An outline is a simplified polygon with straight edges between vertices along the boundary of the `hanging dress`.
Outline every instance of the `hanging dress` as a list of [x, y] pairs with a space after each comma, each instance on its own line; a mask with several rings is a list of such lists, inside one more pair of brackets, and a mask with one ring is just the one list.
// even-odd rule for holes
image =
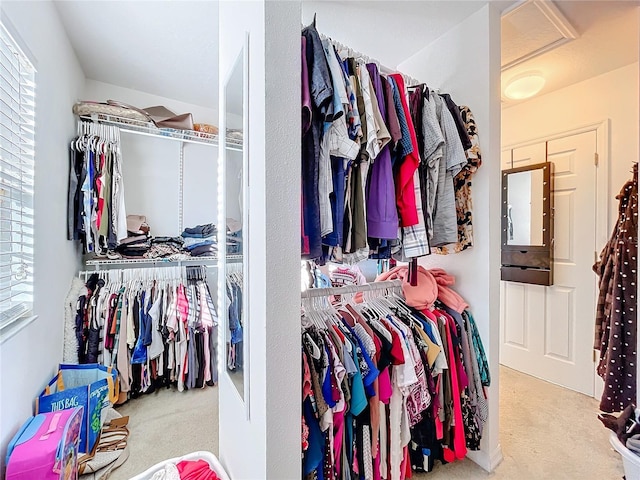
[[619, 214], [618, 221], [611, 238], [601, 254], [601, 260], [594, 266], [594, 270], [599, 276], [599, 293], [596, 316], [596, 331], [595, 348], [600, 350], [600, 360], [597, 368], [598, 374], [604, 379], [604, 390], [599, 408], [605, 412], [614, 412], [621, 411], [630, 404], [636, 404], [636, 378], [637, 300], [636, 296], [637, 260], [637, 227], [638, 205], [637, 163], [634, 167], [634, 178], [624, 186], [618, 197], [619, 201]]

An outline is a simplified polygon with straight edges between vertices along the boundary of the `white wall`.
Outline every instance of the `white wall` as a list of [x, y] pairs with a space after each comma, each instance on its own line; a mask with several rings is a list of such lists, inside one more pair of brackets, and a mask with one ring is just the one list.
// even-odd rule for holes
[[188, 113], [192, 113], [194, 122], [201, 123], [218, 124], [218, 110], [209, 108], [147, 93], [91, 79], [86, 79], [85, 86], [83, 92], [83, 100], [103, 101], [110, 100], [116, 100], [141, 108], [163, 105], [172, 111], [177, 114]]
[[66, 240], [66, 206], [69, 164], [67, 142], [75, 135], [75, 120], [70, 108], [82, 92], [84, 75], [66, 36], [52, 2], [12, 2], [2, 1], [2, 21], [9, 20], [27, 48], [35, 58], [36, 70], [35, 201], [35, 302], [34, 309], [39, 318], [0, 345], [0, 472], [3, 468], [7, 443], [21, 425], [33, 412], [33, 400], [55, 372], [62, 357], [63, 305], [71, 280], [79, 266], [78, 257], [72, 242]]
[[482, 438], [481, 451], [469, 453], [469, 457], [487, 470], [493, 470], [502, 459], [498, 436], [499, 426], [499, 323], [500, 211], [500, 13], [495, 4], [489, 3], [418, 53], [398, 66], [399, 70], [447, 93], [460, 105], [467, 105], [473, 113], [478, 126], [483, 163], [472, 179], [474, 247], [459, 254], [444, 256], [434, 255], [422, 258], [419, 263], [427, 268], [441, 267], [456, 276], [455, 288], [470, 304], [489, 358], [492, 380], [489, 393], [490, 417]]
[[[144, 137], [129, 133], [122, 133], [123, 172], [127, 213], [146, 215], [154, 235], [174, 236], [180, 234], [179, 219], [179, 199], [180, 195], [179, 168], [180, 143]], [[217, 168], [218, 148], [191, 144], [184, 144], [183, 208], [183, 227], [212, 222], [217, 223]], [[189, 112], [193, 114], [194, 122], [218, 125], [218, 110], [188, 103], [90, 79], [86, 79], [82, 99], [98, 101], [116, 100], [141, 108], [163, 105], [178, 114]], [[240, 220], [240, 211], [238, 203], [238, 185], [236, 181], [226, 193], [231, 200], [228, 216]], [[231, 113], [229, 128], [242, 128], [242, 117]], [[229, 179], [236, 179], [241, 163], [234, 161], [235, 170], [229, 174]]]
[[[246, 418], [246, 410], [227, 374], [221, 373], [219, 386], [220, 402], [220, 459], [233, 479], [295, 479], [301, 476], [300, 443], [300, 357], [299, 280], [300, 190], [299, 181], [290, 181], [300, 178], [300, 140], [291, 133], [300, 131], [299, 97], [300, 67], [300, 2], [261, 1], [221, 2], [219, 10], [220, 34], [220, 79], [227, 77], [244, 42], [245, 34], [249, 31], [249, 123], [245, 138], [249, 159], [249, 200], [250, 224], [248, 229], [249, 299], [248, 329], [249, 333], [250, 419]], [[220, 124], [224, 126], [225, 116], [222, 111]], [[221, 81], [220, 98], [224, 98], [223, 85]]]
[[502, 109], [502, 145], [507, 146], [553, 135], [609, 119], [609, 153], [610, 157], [609, 200], [609, 232], [617, 219], [617, 203], [615, 197], [624, 184], [631, 176], [632, 162], [638, 162], [639, 102], [639, 82], [638, 77], [639, 63], [634, 63], [551, 93]]

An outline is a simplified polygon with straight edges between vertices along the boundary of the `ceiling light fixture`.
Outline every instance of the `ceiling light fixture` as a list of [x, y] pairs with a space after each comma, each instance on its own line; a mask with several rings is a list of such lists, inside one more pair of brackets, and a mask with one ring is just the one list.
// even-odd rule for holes
[[540, 72], [527, 72], [510, 79], [504, 89], [504, 96], [513, 100], [520, 100], [529, 98], [535, 95], [541, 91], [545, 84], [545, 79]]

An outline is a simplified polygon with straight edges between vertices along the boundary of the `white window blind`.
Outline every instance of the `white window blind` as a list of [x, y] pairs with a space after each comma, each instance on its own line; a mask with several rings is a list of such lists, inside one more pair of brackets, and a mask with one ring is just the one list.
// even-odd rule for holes
[[0, 206], [0, 329], [31, 315], [33, 302], [34, 218], [34, 151], [35, 107], [35, 69], [3, 24], [0, 23]]

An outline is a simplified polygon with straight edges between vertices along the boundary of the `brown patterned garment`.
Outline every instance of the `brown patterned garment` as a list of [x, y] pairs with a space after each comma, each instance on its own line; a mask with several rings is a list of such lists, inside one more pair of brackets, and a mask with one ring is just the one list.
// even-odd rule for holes
[[637, 238], [638, 202], [638, 168], [636, 163], [634, 167], [634, 177], [632, 181], [627, 182], [617, 197], [619, 201], [619, 217], [612, 236], [600, 255], [600, 260], [592, 268], [599, 277], [599, 292], [596, 316], [595, 341], [594, 348], [600, 351], [600, 358], [597, 370], [605, 383], [600, 405], [600, 409], [605, 412], [617, 412], [636, 402], [636, 381], [637, 297]]
[[458, 241], [457, 243], [433, 249], [440, 254], [446, 254], [457, 253], [472, 247], [473, 243], [471, 182], [472, 176], [482, 164], [477, 126], [473, 115], [470, 109], [466, 106], [459, 106], [462, 118], [465, 123], [468, 135], [471, 141], [472, 145], [470, 149], [466, 150], [467, 163], [454, 179], [455, 196], [458, 230]]

